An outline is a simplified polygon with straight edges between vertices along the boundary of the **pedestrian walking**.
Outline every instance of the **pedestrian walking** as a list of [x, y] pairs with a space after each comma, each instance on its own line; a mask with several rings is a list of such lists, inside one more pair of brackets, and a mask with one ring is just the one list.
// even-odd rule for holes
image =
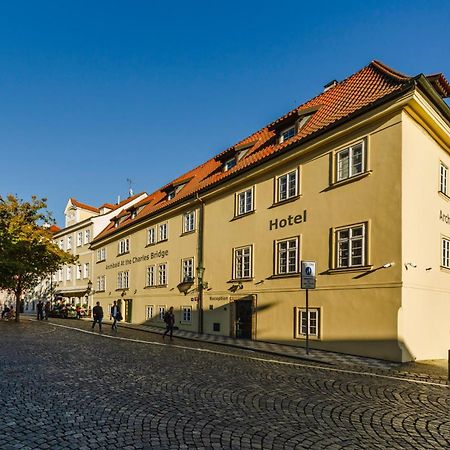
[[112, 329], [113, 330], [117, 331], [118, 327], [118, 322], [122, 320], [122, 316], [119, 308], [116, 301], [114, 301], [110, 312], [110, 319], [112, 319], [113, 320]]
[[37, 305], [37, 320], [43, 320], [43, 311], [44, 305], [42, 301], [40, 300]]
[[166, 330], [163, 335], [163, 340], [168, 333], [170, 333], [170, 340], [172, 340], [175, 321], [175, 317], [173, 311], [173, 306], [171, 306], [168, 311], [164, 314], [164, 321], [166, 324]]
[[102, 329], [103, 309], [100, 305], [100, 302], [97, 301], [96, 305], [93, 309], [93, 319], [92, 329], [96, 328], [95, 327], [95, 324], [98, 323], [99, 325], [99, 330], [101, 333]]
[[81, 319], [81, 307], [82, 306], [78, 305], [76, 307], [76, 317], [77, 319]]
[[50, 312], [50, 303], [48, 300], [45, 304], [44, 308], [44, 312], [45, 320], [48, 320]]

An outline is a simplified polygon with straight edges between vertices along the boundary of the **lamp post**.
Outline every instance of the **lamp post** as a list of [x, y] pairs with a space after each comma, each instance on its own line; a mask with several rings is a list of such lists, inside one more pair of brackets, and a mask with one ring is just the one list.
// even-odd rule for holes
[[88, 316], [90, 317], [91, 308], [89, 304], [89, 296], [92, 291], [93, 282], [89, 279], [88, 284], [87, 282], [86, 296], [88, 311]]

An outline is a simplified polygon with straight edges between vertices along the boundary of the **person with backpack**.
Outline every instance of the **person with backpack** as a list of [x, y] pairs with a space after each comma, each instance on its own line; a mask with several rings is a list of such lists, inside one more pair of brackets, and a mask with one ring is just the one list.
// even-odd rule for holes
[[173, 311], [174, 309], [172, 305], [164, 315], [164, 321], [166, 324], [166, 330], [163, 335], [163, 340], [168, 333], [170, 333], [170, 340], [172, 340], [175, 321], [175, 317]]

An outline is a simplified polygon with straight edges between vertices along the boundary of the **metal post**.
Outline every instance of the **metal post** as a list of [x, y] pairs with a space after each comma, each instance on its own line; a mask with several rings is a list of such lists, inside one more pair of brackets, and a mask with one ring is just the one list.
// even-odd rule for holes
[[309, 294], [309, 289], [306, 289], [306, 354], [309, 355]]
[[450, 383], [450, 350], [448, 350], [448, 380]]

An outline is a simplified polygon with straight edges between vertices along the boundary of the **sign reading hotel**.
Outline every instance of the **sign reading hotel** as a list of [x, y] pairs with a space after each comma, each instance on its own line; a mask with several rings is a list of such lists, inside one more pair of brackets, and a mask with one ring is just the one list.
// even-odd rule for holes
[[295, 224], [299, 224], [305, 222], [306, 222], [306, 215], [307, 211], [305, 209], [302, 214], [293, 215], [289, 215], [288, 217], [280, 219], [274, 219], [269, 221], [269, 230], [275, 230], [279, 228], [283, 228], [287, 226], [291, 226]]
[[157, 258], [164, 258], [168, 256], [169, 252], [168, 250], [159, 250], [159, 251], [137, 257], [134, 257], [130, 259], [125, 259], [106, 265], [106, 269], [111, 269], [133, 264], [143, 261], [151, 260]]
[[450, 214], [444, 214], [441, 209], [440, 212], [439, 219], [448, 224], [450, 223]]

